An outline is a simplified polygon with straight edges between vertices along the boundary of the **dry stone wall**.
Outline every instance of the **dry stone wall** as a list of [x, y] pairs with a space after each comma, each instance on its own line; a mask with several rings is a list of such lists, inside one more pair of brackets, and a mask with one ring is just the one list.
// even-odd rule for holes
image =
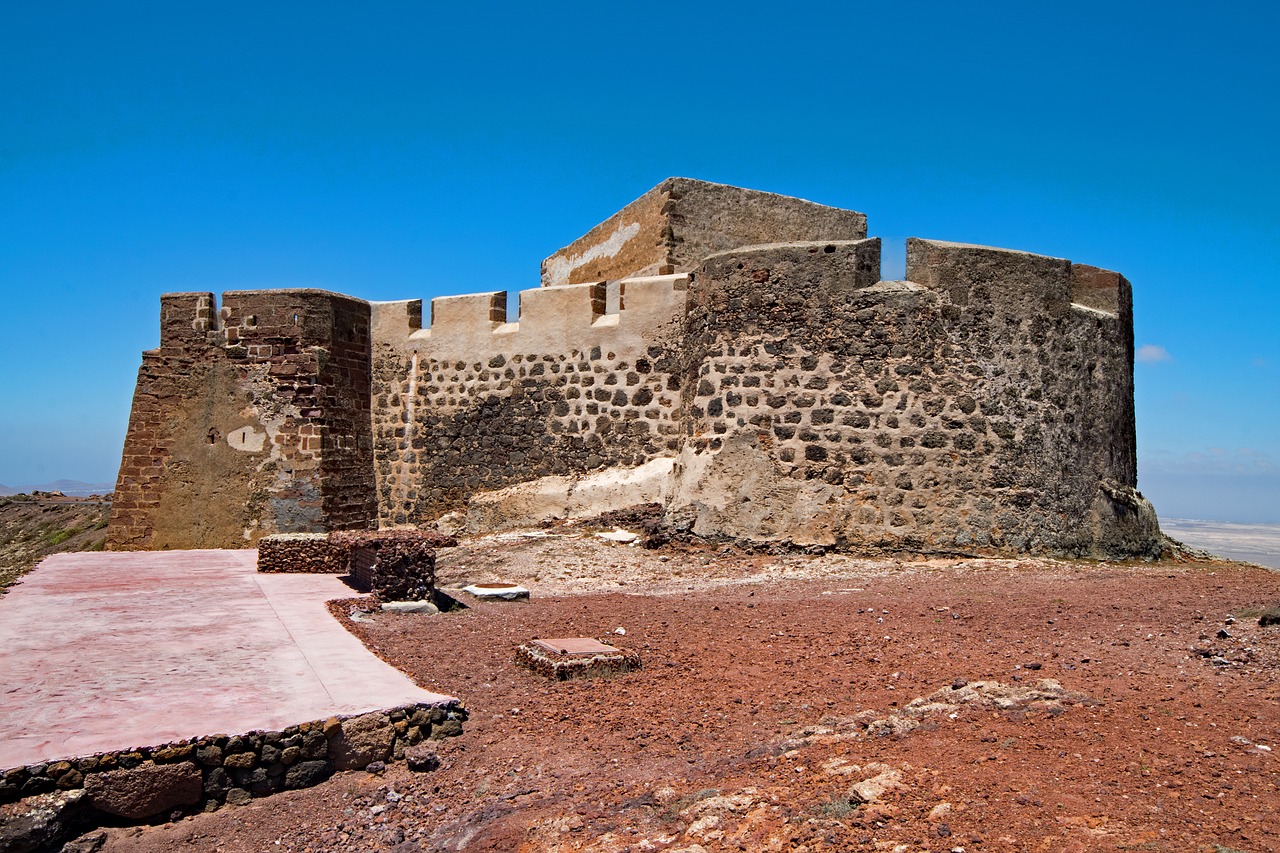
[[685, 329], [688, 342], [684, 437], [672, 509], [703, 533], [867, 549], [938, 551], [1004, 550], [1089, 556], [1147, 555], [1160, 546], [1154, 514], [1134, 489], [1131, 347], [1128, 282], [1110, 273], [1112, 313], [1073, 302], [1073, 289], [1088, 289], [1094, 302], [1108, 275], [1088, 267], [1075, 274], [1069, 261], [995, 249], [913, 239], [908, 247], [908, 282], [878, 282], [879, 245], [872, 242], [751, 247], [707, 258], [694, 277]]
[[215, 810], [224, 805], [238, 805], [283, 791], [312, 787], [329, 778], [336, 771], [364, 769], [375, 763], [406, 760], [414, 767], [412, 752], [430, 741], [461, 735], [468, 714], [461, 704], [454, 700], [438, 705], [419, 704], [306, 722], [277, 731], [255, 731], [237, 735], [213, 734], [155, 746], [124, 749], [0, 770], [0, 805], [55, 792], [83, 793], [62, 819], [80, 831], [91, 825], [151, 820], [176, 810], [184, 814]]
[[[678, 450], [680, 389], [677, 331], [688, 277], [672, 275], [522, 292], [518, 321], [506, 323], [505, 294], [434, 299], [433, 321], [427, 330], [404, 326], [395, 336], [389, 321], [378, 323], [380, 335], [373, 362], [375, 435], [380, 521], [384, 524], [426, 523], [461, 506], [474, 494], [546, 476], [581, 474], [607, 467], [633, 467]], [[391, 302], [374, 308], [410, 325], [421, 308]]]

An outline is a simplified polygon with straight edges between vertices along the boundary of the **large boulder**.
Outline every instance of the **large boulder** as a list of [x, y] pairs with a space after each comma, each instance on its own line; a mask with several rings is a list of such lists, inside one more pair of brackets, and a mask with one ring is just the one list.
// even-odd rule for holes
[[200, 769], [192, 762], [159, 765], [146, 761], [137, 767], [91, 774], [86, 777], [84, 786], [93, 806], [107, 813], [131, 819], [145, 819], [179, 806], [199, 803], [203, 792], [202, 775]]
[[362, 769], [372, 762], [389, 760], [391, 754], [394, 736], [394, 730], [388, 716], [380, 711], [342, 720], [338, 728], [330, 738], [329, 749], [336, 770]]
[[70, 790], [37, 795], [0, 807], [0, 849], [9, 853], [33, 853], [40, 850], [55, 849], [57, 841], [68, 836], [70, 826], [76, 822], [83, 810], [85, 793], [80, 790]]

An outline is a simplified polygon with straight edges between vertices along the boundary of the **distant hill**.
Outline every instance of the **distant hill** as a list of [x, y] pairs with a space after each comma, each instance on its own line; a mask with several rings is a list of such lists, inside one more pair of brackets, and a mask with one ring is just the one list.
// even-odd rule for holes
[[87, 496], [97, 494], [110, 494], [114, 489], [114, 483], [87, 483], [82, 481], [66, 479], [60, 479], [48, 483], [25, 485], [10, 487], [0, 483], [0, 496], [5, 496], [19, 494], [29, 494], [35, 491], [48, 492], [58, 491], [68, 496]]
[[68, 551], [103, 550], [111, 504], [109, 500], [83, 500], [68, 496], [61, 498], [33, 497], [24, 495], [0, 497], [0, 593], [49, 554]]

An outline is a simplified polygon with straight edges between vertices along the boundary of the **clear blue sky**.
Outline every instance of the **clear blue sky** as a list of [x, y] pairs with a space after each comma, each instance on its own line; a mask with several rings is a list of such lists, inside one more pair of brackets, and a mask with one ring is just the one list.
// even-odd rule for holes
[[667, 176], [682, 175], [799, 196], [868, 213], [872, 233], [887, 238], [885, 276], [902, 275], [902, 239], [921, 236], [1025, 249], [1120, 270], [1134, 283], [1141, 360], [1137, 367], [1140, 485], [1164, 515], [1280, 523], [1280, 168], [1279, 7], [1273, 3], [1010, 3], [758, 4], [68, 3], [6, 3], [0, 11], [0, 385], [0, 484], [114, 480], [140, 352], [158, 344], [158, 296], [167, 291], [315, 285], [377, 300], [536, 286], [540, 260]]

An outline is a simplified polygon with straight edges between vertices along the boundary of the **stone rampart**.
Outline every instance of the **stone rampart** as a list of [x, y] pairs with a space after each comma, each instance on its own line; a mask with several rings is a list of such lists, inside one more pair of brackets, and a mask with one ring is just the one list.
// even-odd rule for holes
[[[1132, 489], [1135, 480], [1128, 283], [1120, 276], [1053, 258], [975, 246], [912, 239], [908, 246], [907, 281], [884, 283], [861, 269], [879, 260], [876, 242], [749, 247], [707, 258], [695, 275], [686, 319], [685, 442], [678, 462], [672, 511], [689, 519], [695, 532], [859, 549], [967, 552], [988, 549], [1088, 556], [1151, 554], [1159, 539], [1154, 516]], [[1114, 313], [1073, 302], [1076, 297], [1118, 309]]]
[[503, 291], [433, 299], [425, 327], [421, 300], [369, 304], [316, 290], [225, 295], [221, 313], [208, 293], [164, 296], [161, 348], [145, 354], [111, 530], [113, 547], [189, 547], [276, 532], [432, 523], [447, 512], [484, 505], [471, 516], [566, 514], [590, 494], [608, 495], [609, 508], [661, 498], [672, 521], [706, 535], [862, 550], [1043, 553], [1100, 557], [1151, 556], [1161, 548], [1155, 514], [1136, 488], [1131, 289], [1119, 273], [1023, 252], [919, 239], [907, 241], [906, 281], [880, 281], [880, 241], [866, 238], [865, 216], [794, 199], [672, 178], [546, 261], [542, 288], [520, 293], [515, 307]]
[[318, 290], [227, 291], [219, 311], [212, 293], [167, 294], [161, 298], [161, 346], [143, 354], [109, 529], [108, 546], [114, 549], [149, 548], [243, 547], [265, 533], [318, 531], [366, 526], [374, 516], [369, 374], [370, 331], [368, 302]]
[[679, 449], [679, 428], [674, 419], [680, 405], [677, 333], [689, 277], [681, 274], [523, 291], [519, 296], [519, 315], [507, 323], [505, 293], [433, 299], [429, 329], [413, 327], [422, 310], [411, 303], [387, 303], [373, 306], [379, 337], [373, 357], [374, 426], [381, 521], [385, 524], [428, 523], [443, 513], [460, 508], [472, 495], [545, 476], [582, 474], [606, 467], [634, 467]]

